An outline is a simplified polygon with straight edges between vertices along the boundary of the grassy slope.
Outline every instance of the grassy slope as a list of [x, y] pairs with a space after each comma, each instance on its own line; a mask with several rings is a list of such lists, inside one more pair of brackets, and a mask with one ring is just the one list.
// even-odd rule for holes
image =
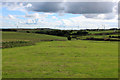
[[37, 42], [41, 40], [66, 40], [66, 38], [64, 37], [53, 36], [49, 35], [41, 34], [27, 33], [13, 32], [2, 32], [2, 36], [3, 40], [1, 41], [13, 41], [20, 40], [33, 41], [37, 41]]
[[80, 41], [62, 41], [44, 42], [40, 42], [35, 45], [31, 46], [18, 47], [14, 48], [3, 49], [3, 78], [25, 78], [31, 78], [29, 77], [36, 78], [57, 78], [61, 77], [68, 78], [66, 77], [73, 78], [79, 78], [77, 77], [84, 78], [109, 78], [113, 78], [117, 77], [118, 69], [118, 43], [116, 42], [112, 42], [92, 41], [84, 41], [78, 40]]

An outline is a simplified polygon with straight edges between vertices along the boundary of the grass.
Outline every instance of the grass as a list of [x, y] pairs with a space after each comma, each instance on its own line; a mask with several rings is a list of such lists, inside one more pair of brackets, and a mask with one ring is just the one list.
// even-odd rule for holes
[[2, 39], [3, 37], [2, 41], [6, 42], [4, 41], [17, 41], [17, 40], [21, 41], [19, 40], [23, 41], [21, 40], [25, 41], [29, 41], [38, 42], [42, 40], [42, 41], [47, 40], [59, 40], [57, 41], [62, 40], [66, 40], [66, 37], [61, 37], [49, 35], [42, 34], [28, 33], [14, 32], [2, 32]]
[[[114, 32], [114, 30], [107, 30], [103, 31], [87, 31], [91, 34], [95, 34], [100, 33], [110, 33]], [[117, 32], [119, 31], [117, 30], [115, 31]]]
[[7, 32], [3, 32], [3, 41], [7, 41], [24, 40], [39, 41], [41, 42], [36, 43], [35, 45], [29, 46], [17, 47], [11, 48], [7, 48], [2, 50], [2, 77], [5, 78], [117, 78], [118, 76], [118, 42], [100, 41], [90, 41], [82, 40], [64, 41], [40, 41], [40, 40], [54, 39], [55, 40], [57, 39], [64, 40], [67, 38], [54, 36], [40, 34], [25, 33]]
[[2, 42], [2, 48], [8, 48], [17, 47], [24, 46], [33, 45], [37, 42], [44, 41], [63, 41], [67, 39], [64, 37], [60, 37], [48, 35], [42, 34], [28, 33], [13, 32], [3, 32], [2, 35], [3, 35], [2, 37], [3, 39], [2, 40], [3, 44]]
[[89, 37], [98, 38], [107, 38], [114, 39], [118, 39], [119, 41], [119, 38], [111, 38], [108, 36], [119, 36], [119, 34], [114, 34], [110, 35], [92, 35], [82, 36], [77, 37], [81, 39], [91, 38]]
[[118, 43], [116, 42], [105, 42], [99, 41], [101, 42], [93, 41], [94, 42], [88, 41], [83, 41], [79, 40], [81, 41], [67, 41], [61, 42], [63, 41], [46, 42], [42, 42], [35, 44], [37, 45], [31, 46], [19, 47], [15, 48], [3, 49], [3, 58], [2, 56], [3, 62], [3, 78], [116, 78], [118, 74]]

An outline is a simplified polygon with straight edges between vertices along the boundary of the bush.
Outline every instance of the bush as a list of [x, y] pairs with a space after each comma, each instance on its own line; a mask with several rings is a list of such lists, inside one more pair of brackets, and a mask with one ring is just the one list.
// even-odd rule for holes
[[25, 32], [29, 33], [31, 32], [27, 31]]
[[69, 36], [66, 38], [69, 40], [71, 40], [71, 37]]
[[113, 37], [111, 36], [110, 34], [109, 38]]

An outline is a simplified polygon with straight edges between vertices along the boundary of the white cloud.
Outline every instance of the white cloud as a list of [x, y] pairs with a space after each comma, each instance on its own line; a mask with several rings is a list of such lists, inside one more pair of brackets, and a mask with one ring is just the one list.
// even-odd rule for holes
[[28, 9], [28, 7], [32, 7], [32, 4], [28, 3], [26, 6]]
[[107, 20], [98, 19], [86, 18], [83, 16], [79, 16], [77, 17], [73, 17], [68, 19], [64, 19], [63, 21], [65, 26], [67, 27], [68, 25], [70, 27], [71, 26], [79, 28], [77, 27], [81, 28], [85, 28], [83, 29], [88, 28], [92, 28], [90, 29], [95, 28], [99, 28], [97, 27], [101, 28], [104, 28], [103, 24], [104, 25], [106, 25], [106, 28], [117, 27], [118, 27], [117, 24], [118, 24], [117, 20], [113, 19]]
[[[45, 28], [52, 28], [67, 29], [87, 29], [85, 28], [89, 29], [93, 29], [96, 28], [97, 30], [97, 28], [101, 29], [105, 27], [102, 25], [106, 25], [106, 28], [114, 28], [114, 27], [116, 28], [118, 23], [116, 19], [112, 19], [108, 20], [97, 19], [87, 18], [82, 15], [82, 16], [68, 18], [66, 19], [58, 20], [58, 19], [54, 21], [49, 21], [47, 16], [46, 18], [45, 16], [45, 20], [41, 20], [41, 18], [40, 14], [33, 14], [34, 16], [34, 18], [20, 19], [16, 18], [17, 15], [9, 15], [7, 19], [7, 17], [4, 17], [3, 22], [4, 25], [2, 25], [7, 27], [12, 26], [14, 26], [12, 27], [16, 26], [17, 23], [19, 26], [19, 27], [24, 28], [42, 28], [40, 27]], [[39, 21], [36, 21], [37, 20]]]
[[48, 16], [44, 14], [34, 13], [32, 14], [26, 14], [25, 17], [28, 18], [36, 18], [34, 19], [44, 18]]
[[17, 18], [12, 15], [8, 15], [9, 18], [11, 19], [15, 19]]
[[52, 19], [59, 19], [55, 16], [52, 16]]
[[63, 2], [61, 1], [66, 2], [118, 2], [120, 0], [21, 0], [23, 1], [19, 0], [4, 0], [1, 2]]
[[55, 13], [43, 13], [46, 15], [53, 15]]
[[28, 10], [27, 12], [26, 8], [32, 7], [32, 4], [28, 3], [24, 3], [16, 2], [12, 2], [8, 3], [10, 2], [6, 3], [8, 2], [4, 3], [3, 2], [2, 7], [6, 7], [9, 11], [10, 10], [16, 11], [14, 10], [19, 11], [21, 11], [26, 13], [27, 15]]

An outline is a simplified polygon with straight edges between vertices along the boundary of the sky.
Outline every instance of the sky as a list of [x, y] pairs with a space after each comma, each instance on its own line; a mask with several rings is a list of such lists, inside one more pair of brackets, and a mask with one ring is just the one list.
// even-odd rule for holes
[[86, 2], [82, 0], [80, 2], [79, 0], [75, 1], [65, 0], [49, 2], [51, 1], [45, 1], [39, 2], [41, 1], [37, 0], [37, 2], [34, 0], [33, 2], [33, 0], [29, 2], [30, 1], [26, 1], [20, 2], [21, 1], [8, 0], [10, 1], [5, 0], [5, 1], [0, 3], [3, 6], [0, 6], [0, 13], [1, 11], [0, 18], [0, 28], [43, 28], [62, 29], [101, 29], [118, 28], [118, 11], [119, 13], [118, 6], [118, 1], [120, 0], [111, 0], [107, 1], [97, 0], [93, 2], [87, 1]]

